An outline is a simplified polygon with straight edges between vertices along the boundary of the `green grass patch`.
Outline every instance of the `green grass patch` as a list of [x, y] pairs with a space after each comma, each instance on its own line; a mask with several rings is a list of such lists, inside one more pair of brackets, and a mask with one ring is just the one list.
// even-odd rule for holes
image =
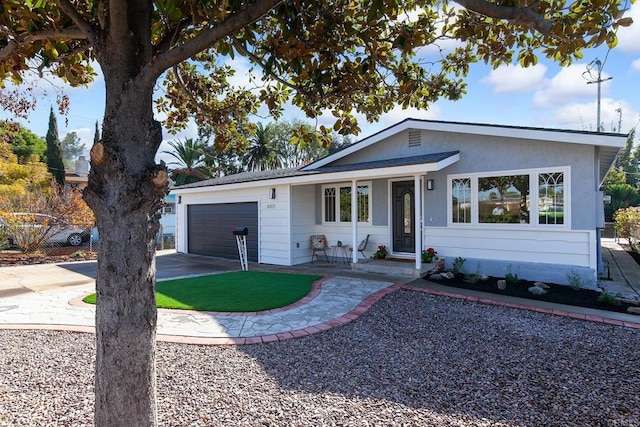
[[[156, 286], [156, 303], [158, 308], [163, 308], [206, 311], [241, 312], [261, 311], [283, 307], [299, 300], [308, 294], [311, 290], [313, 282], [321, 278], [321, 276], [263, 272], [243, 271], [158, 282]], [[96, 294], [91, 294], [82, 300], [87, 303], [95, 304], [97, 299]]]

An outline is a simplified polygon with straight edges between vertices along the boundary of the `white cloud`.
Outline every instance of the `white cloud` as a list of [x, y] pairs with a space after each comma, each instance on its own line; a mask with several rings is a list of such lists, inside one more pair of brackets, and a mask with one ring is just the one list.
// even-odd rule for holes
[[540, 88], [545, 82], [544, 76], [547, 70], [546, 66], [542, 64], [538, 64], [534, 66], [525, 68], [518, 66], [504, 66], [491, 71], [488, 75], [480, 80], [481, 83], [492, 87], [495, 94], [526, 93]]
[[636, 59], [637, 60], [632, 61], [631, 66], [632, 71], [640, 72], [640, 58]]
[[[601, 115], [602, 131], [609, 132], [618, 129], [620, 118], [620, 112], [622, 115], [620, 132], [625, 133], [637, 126], [640, 113], [628, 102], [624, 100], [616, 100], [609, 98], [603, 98], [601, 101]], [[562, 127], [581, 130], [594, 131], [597, 129], [597, 100], [592, 102], [584, 103], [577, 103], [566, 105], [554, 110], [554, 120]]]
[[[535, 93], [534, 98], [534, 105], [539, 108], [554, 108], [561, 104], [566, 104], [584, 98], [591, 97], [595, 98], [597, 88], [595, 84], [586, 84], [591, 79], [587, 73], [587, 64], [575, 64], [567, 67], [562, 68], [560, 72], [550, 79], [546, 85]], [[602, 83], [602, 90], [605, 94], [610, 85], [610, 81]], [[606, 73], [602, 73], [600, 78], [605, 79], [609, 77]]]
[[640, 45], [637, 40], [640, 40], [640, 3], [637, 2], [632, 4], [630, 10], [623, 16], [633, 18], [634, 22], [630, 27], [620, 27], [617, 33], [618, 39], [618, 44], [617, 48], [627, 53], [640, 53]]

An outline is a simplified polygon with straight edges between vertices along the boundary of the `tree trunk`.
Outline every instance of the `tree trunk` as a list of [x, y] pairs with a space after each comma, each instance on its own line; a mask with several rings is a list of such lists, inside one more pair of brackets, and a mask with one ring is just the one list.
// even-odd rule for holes
[[107, 91], [107, 97], [102, 140], [95, 144], [91, 151], [91, 169], [85, 197], [95, 214], [99, 235], [98, 251], [96, 329], [95, 426], [145, 426], [157, 424], [156, 393], [155, 341], [157, 318], [155, 299], [155, 247], [159, 226], [160, 209], [166, 192], [166, 168], [155, 164], [154, 158], [162, 139], [160, 124], [153, 119], [152, 106], [153, 82], [141, 82], [133, 78], [123, 77], [122, 68], [107, 69], [103, 69]]

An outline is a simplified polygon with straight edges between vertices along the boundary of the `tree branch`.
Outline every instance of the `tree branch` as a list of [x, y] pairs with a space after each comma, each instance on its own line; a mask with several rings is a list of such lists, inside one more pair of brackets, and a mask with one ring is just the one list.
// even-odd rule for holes
[[23, 38], [8, 40], [8, 44], [1, 49], [0, 50], [0, 61], [4, 60], [15, 54], [21, 46], [37, 41], [51, 39], [76, 40], [86, 40], [87, 36], [84, 32], [77, 28], [67, 28], [69, 29], [56, 30], [52, 29], [50, 30], [45, 30], [29, 34]]
[[82, 31], [87, 39], [93, 44], [95, 40], [95, 34], [94, 30], [88, 21], [83, 18], [78, 12], [76, 8], [71, 4], [69, 0], [56, 0], [58, 7], [73, 21], [80, 31]]
[[488, 17], [498, 19], [502, 19], [526, 26], [534, 29], [545, 35], [551, 33], [552, 27], [552, 23], [531, 9], [538, 3], [525, 7], [514, 7], [500, 6], [485, 0], [452, 0], [469, 10]]
[[148, 77], [156, 78], [166, 70], [174, 65], [179, 63], [205, 50], [225, 37], [243, 28], [265, 16], [284, 0], [261, 0], [255, 2], [248, 8], [235, 13], [214, 27], [207, 30], [196, 37], [156, 57], [148, 71], [152, 74]]
[[263, 69], [270, 77], [284, 85], [294, 90], [298, 90], [300, 88], [285, 80], [275, 73], [271, 71], [267, 72], [266, 67], [262, 59], [253, 53], [244, 48], [239, 42], [234, 41], [233, 45], [240, 53], [249, 58], [255, 63]]

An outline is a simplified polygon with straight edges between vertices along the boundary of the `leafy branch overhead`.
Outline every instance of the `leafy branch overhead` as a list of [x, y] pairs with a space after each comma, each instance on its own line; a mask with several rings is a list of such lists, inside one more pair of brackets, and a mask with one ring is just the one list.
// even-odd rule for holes
[[[0, 5], [0, 77], [20, 83], [24, 70], [49, 71], [74, 86], [85, 85], [95, 77], [95, 61], [100, 61], [100, 46], [114, 46], [127, 39], [149, 40], [150, 45], [139, 45], [140, 60], [130, 66], [140, 68], [139, 79], [155, 79], [167, 71], [163, 96], [156, 101], [161, 111], [167, 114], [166, 126], [178, 130], [193, 116], [200, 125], [214, 125], [217, 144], [246, 144], [246, 117], [264, 103], [276, 120], [282, 113], [284, 104], [290, 100], [312, 118], [330, 110], [337, 119], [333, 130], [346, 134], [358, 133], [359, 127], [353, 116], [356, 111], [372, 121], [395, 106], [426, 108], [439, 98], [457, 99], [465, 93], [464, 79], [472, 62], [483, 61], [496, 66], [517, 61], [524, 66], [535, 65], [540, 54], [565, 64], [582, 57], [581, 49], [605, 43], [612, 47], [617, 44], [616, 28], [631, 25], [631, 18], [622, 16], [628, 3], [615, 0], [579, 0], [567, 5], [564, 1], [486, 0], [427, 1], [373, 0], [354, 2], [350, 0], [310, 1], [163, 0], [153, 2], [149, 26], [138, 26], [139, 35], [128, 31], [127, 21], [134, 18], [144, 22], [147, 18], [139, 2], [56, 0], [4, 0]], [[228, 82], [235, 71], [221, 62], [241, 56], [254, 66], [241, 89]], [[425, 50], [455, 39], [457, 47], [451, 51]], [[320, 127], [327, 141], [331, 130]], [[30, 103], [21, 103], [14, 108], [29, 108]]]

